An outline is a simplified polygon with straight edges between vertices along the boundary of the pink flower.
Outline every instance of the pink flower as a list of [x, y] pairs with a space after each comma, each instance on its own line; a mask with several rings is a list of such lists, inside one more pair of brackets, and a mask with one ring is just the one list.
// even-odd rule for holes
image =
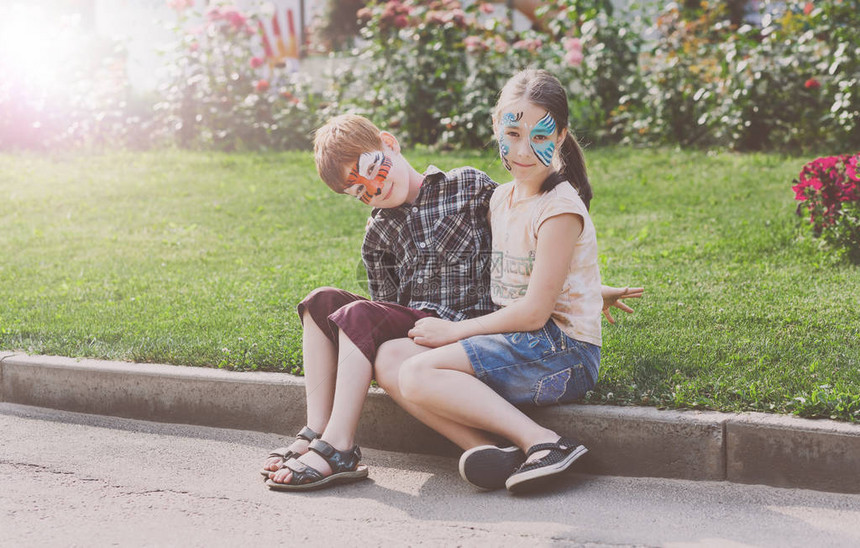
[[402, 15], [397, 15], [394, 19], [394, 25], [398, 28], [405, 28], [408, 24], [408, 18], [404, 15], [400, 14]]
[[808, 1], [805, 5], [803, 10], [803, 14], [807, 16], [813, 11], [814, 7], [813, 3]]
[[854, 182], [860, 182], [860, 175], [858, 175], [858, 163], [860, 163], [860, 154], [856, 154], [858, 155], [851, 156], [846, 163], [846, 174], [849, 179]]
[[854, 183], [849, 181], [841, 184], [841, 194], [839, 197], [839, 202], [857, 201], [860, 197], [860, 193], [858, 193], [858, 186]]
[[566, 52], [564, 59], [567, 64], [575, 67], [581, 65], [584, 58], [582, 51], [582, 43], [579, 38], [569, 37], [564, 40], [563, 46]]
[[791, 187], [793, 191], [794, 189], [795, 195], [795, 201], [804, 201], [806, 198], [805, 191], [806, 185], [800, 183]]
[[428, 23], [435, 24], [443, 24], [447, 22], [446, 15], [444, 12], [434, 10], [428, 12], [426, 16]]
[[181, 12], [189, 8], [192, 8], [194, 4], [194, 0], [168, 0], [167, 3], [168, 7], [178, 12]]
[[508, 51], [509, 45], [505, 40], [500, 37], [501, 36], [495, 35], [493, 41], [493, 48], [495, 52], [500, 53], [504, 53]]
[[234, 8], [226, 9], [225, 7], [224, 13], [225, 17], [233, 27], [236, 30], [240, 30], [246, 26], [247, 19], [245, 15], [238, 11], [238, 9], [233, 7]]
[[564, 49], [568, 52], [577, 51], [581, 53], [582, 51], [582, 43], [580, 39], [575, 37], [569, 37], [564, 39], [563, 43]]
[[841, 158], [834, 156], [830, 157], [822, 157], [815, 160], [811, 163], [812, 167], [820, 170], [825, 171], [835, 168]]
[[300, 100], [291, 93], [289, 91], [283, 90], [280, 94], [282, 97], [290, 101], [291, 103], [296, 104], [300, 103]]
[[460, 8], [456, 8], [450, 12], [451, 20], [454, 24], [461, 27], [465, 25], [466, 19], [466, 15], [464, 11]]
[[523, 39], [516, 42], [512, 45], [513, 49], [518, 50], [522, 50], [524, 49], [534, 53], [543, 45], [541, 39]]
[[479, 5], [479, 10], [483, 13], [488, 15], [493, 13], [494, 11], [494, 7], [492, 4], [488, 3], [483, 3]]
[[488, 49], [481, 38], [477, 36], [469, 36], [464, 39], [464, 44], [467, 51], [472, 52]]
[[247, 26], [247, 18], [236, 6], [226, 5], [227, 6], [215, 7], [210, 8], [207, 12], [207, 19], [212, 22], [222, 20], [227, 21], [236, 32], [242, 30]]
[[584, 58], [582, 52], [571, 51], [565, 54], [564, 59], [567, 64], [571, 66], [576, 67], [581, 65]]
[[819, 81], [814, 78], [810, 78], [804, 83], [804, 87], [807, 89], [817, 89], [821, 87], [821, 85]]
[[264, 79], [259, 79], [255, 84], [255, 90], [259, 93], [265, 92], [265, 91], [269, 89], [270, 85], [268, 81]]
[[263, 65], [265, 61], [262, 58], [255, 56], [250, 59], [250, 64], [251, 68], [256, 69]]

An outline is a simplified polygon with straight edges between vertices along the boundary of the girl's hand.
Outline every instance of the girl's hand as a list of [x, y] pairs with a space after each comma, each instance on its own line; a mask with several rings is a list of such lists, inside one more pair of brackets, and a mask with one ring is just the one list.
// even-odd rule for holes
[[443, 346], [457, 341], [461, 338], [458, 333], [457, 322], [453, 322], [437, 318], [423, 318], [418, 320], [413, 328], [408, 332], [408, 336], [417, 344], [432, 348]]
[[641, 298], [644, 292], [644, 288], [618, 288], [607, 286], [602, 286], [603, 308], [603, 314], [611, 324], [616, 323], [610, 312], [610, 307], [615, 307], [628, 313], [633, 313], [633, 309], [628, 306], [619, 300], [623, 299], [634, 298]]

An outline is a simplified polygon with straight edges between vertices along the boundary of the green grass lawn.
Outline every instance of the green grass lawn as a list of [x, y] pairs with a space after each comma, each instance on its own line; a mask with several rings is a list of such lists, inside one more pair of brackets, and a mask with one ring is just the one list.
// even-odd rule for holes
[[[368, 210], [357, 201], [333, 194], [318, 180], [310, 153], [217, 154], [165, 151], [75, 156], [0, 155], [0, 350], [242, 369], [301, 371], [300, 327], [294, 305], [311, 289], [326, 284], [363, 293], [360, 247]], [[589, 401], [703, 409], [767, 411], [860, 420], [860, 269], [828, 259], [798, 225], [790, 182], [808, 158], [617, 148], [587, 152], [594, 193], [592, 212], [598, 231], [603, 282], [615, 285], [644, 285], [647, 292], [632, 316], [617, 314], [617, 326], [605, 324], [601, 381]], [[487, 171], [499, 181], [507, 180], [493, 150], [468, 153], [412, 153], [407, 156], [419, 170], [431, 161], [443, 169], [469, 164]]]

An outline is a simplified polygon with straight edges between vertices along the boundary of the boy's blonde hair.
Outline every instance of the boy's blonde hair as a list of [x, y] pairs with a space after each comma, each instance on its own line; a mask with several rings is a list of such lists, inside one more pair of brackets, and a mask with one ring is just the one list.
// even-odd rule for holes
[[381, 150], [384, 146], [380, 137], [380, 131], [370, 120], [358, 115], [347, 114], [332, 118], [315, 132], [314, 143], [314, 152], [317, 169], [322, 180], [335, 192], [343, 193], [345, 188], [345, 174], [358, 160], [363, 153]]

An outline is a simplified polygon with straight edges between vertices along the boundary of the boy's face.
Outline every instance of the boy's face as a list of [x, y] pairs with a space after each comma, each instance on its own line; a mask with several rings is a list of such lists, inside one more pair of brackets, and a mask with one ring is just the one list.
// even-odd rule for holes
[[349, 167], [344, 186], [344, 193], [348, 194], [373, 207], [388, 208], [397, 207], [405, 202], [409, 190], [408, 171], [401, 155], [384, 146], [382, 150], [364, 153], [358, 159], [355, 164]]

